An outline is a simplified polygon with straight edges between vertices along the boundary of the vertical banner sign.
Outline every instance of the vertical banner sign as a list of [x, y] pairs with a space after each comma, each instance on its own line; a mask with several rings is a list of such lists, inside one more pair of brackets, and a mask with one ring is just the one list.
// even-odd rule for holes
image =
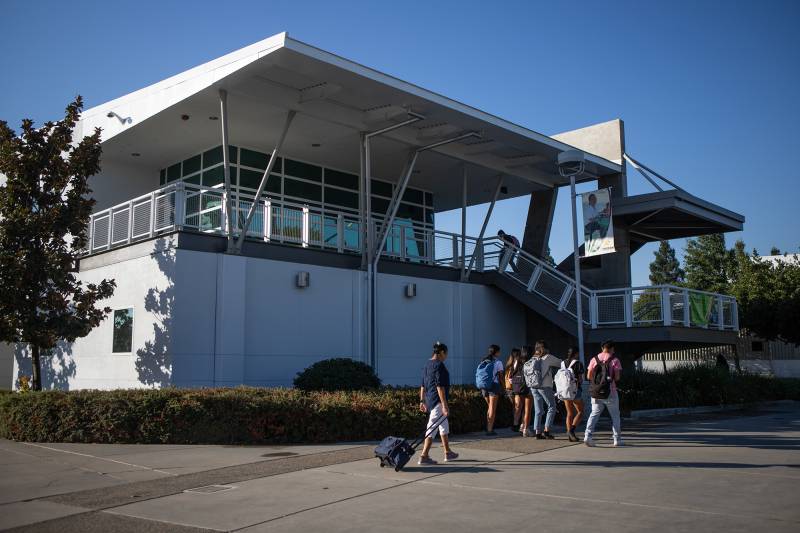
[[610, 189], [600, 189], [595, 191], [582, 194], [583, 222], [584, 227], [585, 247], [584, 256], [586, 257], [615, 252], [610, 193]]

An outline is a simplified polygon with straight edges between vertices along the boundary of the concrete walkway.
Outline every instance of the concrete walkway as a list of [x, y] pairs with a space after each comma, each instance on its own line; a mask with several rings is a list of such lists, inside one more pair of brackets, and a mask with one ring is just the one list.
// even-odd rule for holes
[[369, 445], [270, 447], [72, 445], [38, 445], [0, 441], [0, 529], [19, 526], [28, 531], [190, 531], [427, 531], [526, 530], [537, 525], [569, 531], [748, 531], [767, 528], [771, 531], [800, 531], [796, 488], [800, 479], [800, 406], [790, 404], [755, 413], [730, 413], [639, 423], [626, 429], [628, 447], [613, 449], [601, 433], [597, 449], [571, 444], [564, 439], [543, 442], [509, 435], [496, 439], [461, 438], [455, 446], [461, 456], [456, 462], [429, 467], [410, 466], [400, 473], [379, 468]]

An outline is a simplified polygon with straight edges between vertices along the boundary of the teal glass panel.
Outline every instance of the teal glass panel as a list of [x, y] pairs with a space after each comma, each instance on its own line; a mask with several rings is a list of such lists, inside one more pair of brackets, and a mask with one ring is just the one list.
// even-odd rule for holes
[[325, 201], [326, 205], [332, 205], [350, 208], [357, 210], [359, 201], [358, 195], [357, 193], [345, 191], [328, 187], [325, 187]]
[[201, 170], [201, 156], [197, 155], [188, 159], [183, 162], [183, 170], [182, 175], [185, 176], [195, 173]]
[[303, 200], [321, 202], [322, 196], [322, 186], [286, 178], [284, 178], [284, 190], [283, 194], [286, 196], [291, 196]]
[[392, 196], [392, 184], [390, 183], [377, 180], [373, 179], [371, 182], [371, 190], [372, 194], [383, 196], [391, 198]]
[[321, 167], [291, 160], [287, 158], [284, 163], [284, 174], [294, 177], [316, 181], [321, 181], [322, 177], [322, 171]]
[[269, 155], [263, 153], [242, 148], [240, 152], [241, 158], [241, 165], [255, 168], [265, 170], [269, 160]]
[[167, 168], [167, 181], [170, 182], [181, 178], [181, 163], [178, 163]]
[[325, 184], [356, 190], [359, 190], [359, 176], [329, 169], [325, 169]]

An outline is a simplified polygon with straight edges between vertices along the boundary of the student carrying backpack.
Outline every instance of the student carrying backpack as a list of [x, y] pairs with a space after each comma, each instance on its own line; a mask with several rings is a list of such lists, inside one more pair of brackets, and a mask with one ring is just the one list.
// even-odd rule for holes
[[619, 404], [619, 397], [616, 383], [620, 379], [622, 368], [621, 362], [615, 355], [615, 343], [609, 340], [602, 344], [603, 351], [591, 360], [588, 367], [588, 376], [590, 383], [590, 392], [592, 399], [592, 408], [584, 435], [584, 443], [588, 446], [594, 446], [592, 434], [603, 410], [607, 408], [612, 419], [613, 441], [613, 446], [622, 446]]
[[[534, 409], [534, 431], [536, 439], [555, 439], [550, 430], [554, 420], [556, 404], [553, 389], [553, 371], [561, 366], [561, 360], [550, 353], [545, 341], [541, 340], [536, 342], [533, 358], [525, 364], [524, 370], [527, 384], [532, 390]], [[541, 423], [544, 416], [544, 431], [542, 431]]]
[[497, 433], [493, 431], [498, 399], [501, 392], [501, 386], [500, 379], [504, 372], [504, 367], [503, 362], [499, 359], [500, 347], [494, 344], [489, 347], [487, 356], [480, 362], [476, 371], [476, 384], [487, 403], [487, 436], [493, 436]]
[[537, 357], [533, 357], [525, 363], [523, 369], [523, 373], [526, 384], [531, 389], [539, 389], [543, 388], [544, 377], [543, 372], [543, 363], [541, 358]]
[[476, 370], [475, 379], [476, 387], [479, 389], [490, 389], [494, 379], [494, 358], [484, 358], [479, 364]]
[[567, 361], [563, 361], [560, 368], [556, 374], [554, 380], [556, 388], [556, 397], [560, 400], [574, 400], [576, 396], [578, 388], [575, 375], [572, 369], [578, 361], [576, 360], [571, 360], [567, 366]]
[[582, 385], [585, 372], [585, 368], [580, 359], [580, 352], [575, 346], [568, 349], [566, 359], [555, 378], [558, 396], [563, 402], [566, 409], [565, 423], [569, 440], [574, 443], [579, 441], [575, 431], [582, 418], [584, 409]]

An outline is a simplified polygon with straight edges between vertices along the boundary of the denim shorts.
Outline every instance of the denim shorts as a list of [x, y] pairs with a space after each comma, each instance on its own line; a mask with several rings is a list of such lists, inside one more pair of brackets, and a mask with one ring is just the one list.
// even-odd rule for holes
[[484, 398], [491, 397], [495, 397], [499, 396], [501, 391], [499, 383], [493, 383], [491, 387], [487, 389], [480, 389], [481, 393]]

